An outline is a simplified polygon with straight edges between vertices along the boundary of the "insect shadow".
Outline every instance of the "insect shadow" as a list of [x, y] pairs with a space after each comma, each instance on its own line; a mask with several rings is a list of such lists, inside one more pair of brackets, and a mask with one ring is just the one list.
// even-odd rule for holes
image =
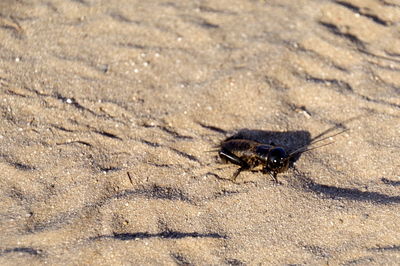
[[379, 192], [367, 191], [363, 191], [357, 188], [345, 188], [317, 183], [313, 180], [305, 175], [305, 174], [295, 170], [295, 179], [292, 179], [291, 183], [296, 186], [298, 182], [298, 185], [308, 192], [312, 192], [320, 196], [333, 199], [341, 200], [345, 199], [363, 202], [371, 202], [377, 204], [400, 204], [400, 196], [393, 196], [385, 194]]
[[312, 138], [308, 131], [293, 131], [281, 132], [257, 130], [243, 129], [237, 133], [221, 142], [218, 148], [218, 153], [222, 161], [240, 166], [230, 180], [235, 181], [237, 176], [243, 171], [247, 170], [252, 171], [261, 171], [265, 174], [269, 174], [275, 182], [278, 182], [277, 175], [286, 171], [299, 159], [302, 153], [331, 144], [330, 142], [317, 146], [310, 146], [319, 142], [343, 133], [348, 130], [345, 129], [335, 134], [325, 137], [329, 132], [336, 129], [336, 127], [327, 130]]

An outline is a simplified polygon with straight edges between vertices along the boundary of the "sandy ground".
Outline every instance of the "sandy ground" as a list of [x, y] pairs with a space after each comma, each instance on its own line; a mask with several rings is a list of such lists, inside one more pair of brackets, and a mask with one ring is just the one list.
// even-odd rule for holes
[[[278, 0], [150, 1], [128, 0], [1, 0], [0, 7], [0, 265], [53, 264], [83, 265], [87, 264], [244, 265], [265, 264], [394, 265], [400, 263], [400, 3], [396, 0]], [[215, 152], [209, 152], [225, 138], [243, 129], [262, 137], [264, 141], [294, 149], [330, 128], [335, 133], [345, 127], [351, 130], [336, 137], [334, 144], [302, 154], [294, 168], [279, 176], [281, 184], [274, 183], [269, 176], [258, 172], [243, 172], [235, 183], [228, 180], [238, 167], [222, 164]]]

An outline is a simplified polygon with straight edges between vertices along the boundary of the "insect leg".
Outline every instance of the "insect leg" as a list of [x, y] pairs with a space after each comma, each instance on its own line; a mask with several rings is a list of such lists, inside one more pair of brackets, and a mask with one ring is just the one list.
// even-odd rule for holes
[[277, 178], [277, 173], [275, 172], [270, 171], [268, 168], [263, 168], [263, 172], [264, 174], [267, 173], [270, 175], [275, 183], [280, 183]]
[[270, 175], [273, 179], [275, 183], [280, 183], [277, 178], [277, 173], [273, 172], [274, 173], [269, 173]]
[[234, 183], [235, 182], [238, 175], [244, 170], [249, 169], [246, 167], [241, 167], [237, 169], [233, 175], [231, 179]]
[[229, 152], [223, 150], [219, 152], [220, 157], [234, 164], [239, 165], [243, 167], [248, 165], [242, 160], [240, 158]]
[[241, 172], [241, 171], [249, 169], [249, 165], [241, 159], [233, 154], [222, 150], [222, 151], [219, 152], [220, 157], [234, 164], [241, 166], [241, 167], [236, 170], [231, 179], [233, 181], [235, 181], [237, 177]]

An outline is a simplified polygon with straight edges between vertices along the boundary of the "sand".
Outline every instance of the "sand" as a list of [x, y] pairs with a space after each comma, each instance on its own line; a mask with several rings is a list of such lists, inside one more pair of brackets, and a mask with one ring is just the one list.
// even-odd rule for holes
[[[397, 265], [400, 261], [400, 31], [400, 3], [395, 0], [343, 0], [337, 1], [303, 0], [138, 1], [118, 0], [105, 1], [85, 0], [1, 0], [0, 8], [0, 265], [119, 265], [273, 265]], [[229, 179], [238, 167], [222, 163], [213, 148], [226, 138], [244, 129], [287, 149], [294, 149], [329, 129], [325, 136], [344, 129], [350, 129], [335, 138], [333, 144], [302, 154], [294, 167], [279, 176], [279, 185], [260, 172], [243, 172], [235, 183]]]

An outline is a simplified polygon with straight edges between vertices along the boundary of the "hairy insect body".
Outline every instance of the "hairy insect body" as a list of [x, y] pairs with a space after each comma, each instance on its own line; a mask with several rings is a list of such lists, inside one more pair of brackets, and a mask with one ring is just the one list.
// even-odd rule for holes
[[260, 143], [254, 141], [237, 139], [235, 139], [226, 141], [221, 144], [221, 149], [219, 153], [220, 156], [224, 161], [239, 165], [246, 168], [253, 169], [262, 166], [262, 160], [256, 155], [256, 150]]
[[242, 170], [261, 170], [265, 173], [269, 173], [274, 179], [276, 182], [276, 174], [286, 170], [288, 166], [288, 159], [283, 149], [281, 148], [259, 143], [255, 141], [242, 139], [229, 139], [221, 143], [219, 154], [222, 160], [241, 166], [234, 174], [232, 178], [234, 181]]

